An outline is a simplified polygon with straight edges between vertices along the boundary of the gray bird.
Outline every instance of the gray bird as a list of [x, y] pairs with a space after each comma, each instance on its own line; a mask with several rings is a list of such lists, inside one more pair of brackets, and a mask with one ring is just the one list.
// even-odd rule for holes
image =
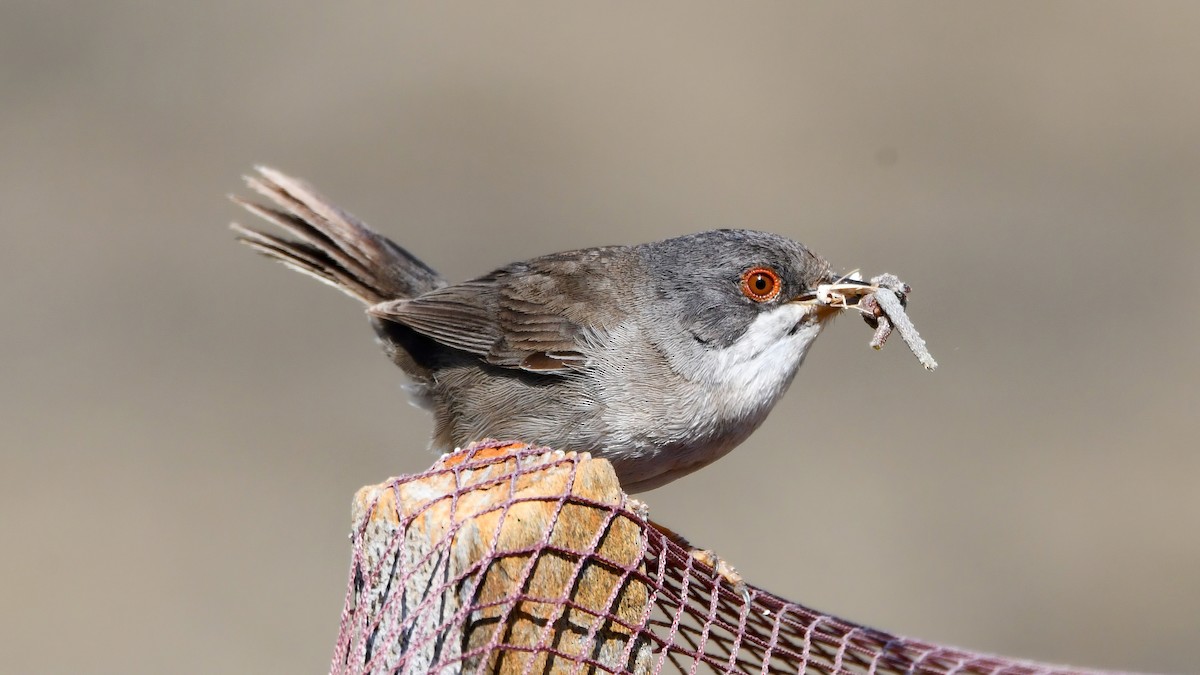
[[271, 207], [233, 198], [250, 211], [278, 225], [295, 238], [290, 240], [233, 224], [242, 242], [363, 302], [384, 351], [411, 378], [410, 395], [436, 417], [431, 449], [444, 453], [484, 438], [516, 440], [563, 450], [585, 451], [612, 462], [625, 491], [650, 490], [712, 463], [741, 443], [760, 425], [789, 386], [814, 340], [839, 309], [818, 299], [818, 286], [842, 281], [824, 260], [793, 239], [751, 230], [717, 230], [632, 246], [610, 246], [557, 253], [510, 264], [473, 280], [451, 285], [421, 260], [330, 203], [304, 183], [264, 167], [258, 177], [247, 177], [249, 186], [275, 203]]

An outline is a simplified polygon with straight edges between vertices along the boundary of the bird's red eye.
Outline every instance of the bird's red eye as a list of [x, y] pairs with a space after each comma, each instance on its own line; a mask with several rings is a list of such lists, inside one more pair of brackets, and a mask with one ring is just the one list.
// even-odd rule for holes
[[764, 267], [756, 267], [745, 272], [742, 277], [741, 286], [742, 291], [745, 296], [756, 302], [767, 302], [778, 296], [782, 285], [780, 277], [774, 270]]

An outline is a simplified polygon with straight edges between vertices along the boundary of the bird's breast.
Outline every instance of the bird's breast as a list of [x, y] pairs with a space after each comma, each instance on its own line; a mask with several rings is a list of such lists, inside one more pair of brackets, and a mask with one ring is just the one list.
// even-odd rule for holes
[[692, 342], [668, 343], [652, 348], [646, 334], [631, 328], [615, 341], [638, 339], [637, 347], [628, 345], [599, 356], [594, 362], [608, 436], [605, 455], [615, 462], [623, 481], [647, 489], [709, 464], [732, 450], [756, 429], [787, 390], [813, 341], [822, 329], [823, 321], [807, 321], [805, 312], [798, 306], [795, 311], [765, 313], [757, 318], [740, 338], [722, 349], [709, 349]]

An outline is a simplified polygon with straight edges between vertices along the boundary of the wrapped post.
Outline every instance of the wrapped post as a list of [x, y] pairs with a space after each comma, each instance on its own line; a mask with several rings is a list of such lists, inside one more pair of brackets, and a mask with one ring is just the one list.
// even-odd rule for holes
[[889, 634], [788, 601], [719, 571], [726, 566], [710, 552], [690, 549], [679, 536], [649, 522], [645, 506], [623, 494], [609, 463], [591, 456], [488, 441], [440, 458], [429, 471], [362, 488], [355, 496], [351, 574], [331, 673], [629, 673], [688, 672], [757, 674], [771, 672], [1017, 675], [1048, 675], [1094, 672], [973, 652]]
[[644, 624], [649, 599], [641, 568], [646, 546], [641, 524], [621, 512], [628, 506], [610, 464], [586, 456], [487, 442], [443, 458], [423, 475], [362, 488], [354, 498], [355, 546], [354, 575], [333, 670], [346, 673], [369, 672], [439, 673], [444, 672], [555, 672], [587, 663], [608, 672], [645, 672], [649, 656], [646, 639], [635, 637], [632, 627]]

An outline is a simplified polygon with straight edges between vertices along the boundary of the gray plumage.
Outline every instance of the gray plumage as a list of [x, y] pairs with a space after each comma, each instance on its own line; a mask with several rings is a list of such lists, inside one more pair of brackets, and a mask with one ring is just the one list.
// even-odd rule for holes
[[[774, 234], [745, 230], [718, 230], [633, 246], [612, 246], [557, 253], [511, 264], [473, 280], [452, 285], [411, 254], [331, 204], [305, 184], [268, 168], [246, 182], [275, 205], [234, 200], [290, 233], [292, 240], [234, 225], [240, 240], [262, 253], [332, 285], [364, 303], [385, 353], [411, 377], [414, 397], [434, 412], [433, 450], [447, 451], [487, 437], [588, 452], [612, 461], [626, 491], [649, 490], [712, 462], [744, 440], [763, 420], [791, 382], [808, 349], [834, 311], [808, 300], [817, 286], [835, 279], [827, 263], [797, 242]], [[742, 276], [756, 267], [777, 271], [779, 291], [770, 301], [754, 301], [743, 291]]]

